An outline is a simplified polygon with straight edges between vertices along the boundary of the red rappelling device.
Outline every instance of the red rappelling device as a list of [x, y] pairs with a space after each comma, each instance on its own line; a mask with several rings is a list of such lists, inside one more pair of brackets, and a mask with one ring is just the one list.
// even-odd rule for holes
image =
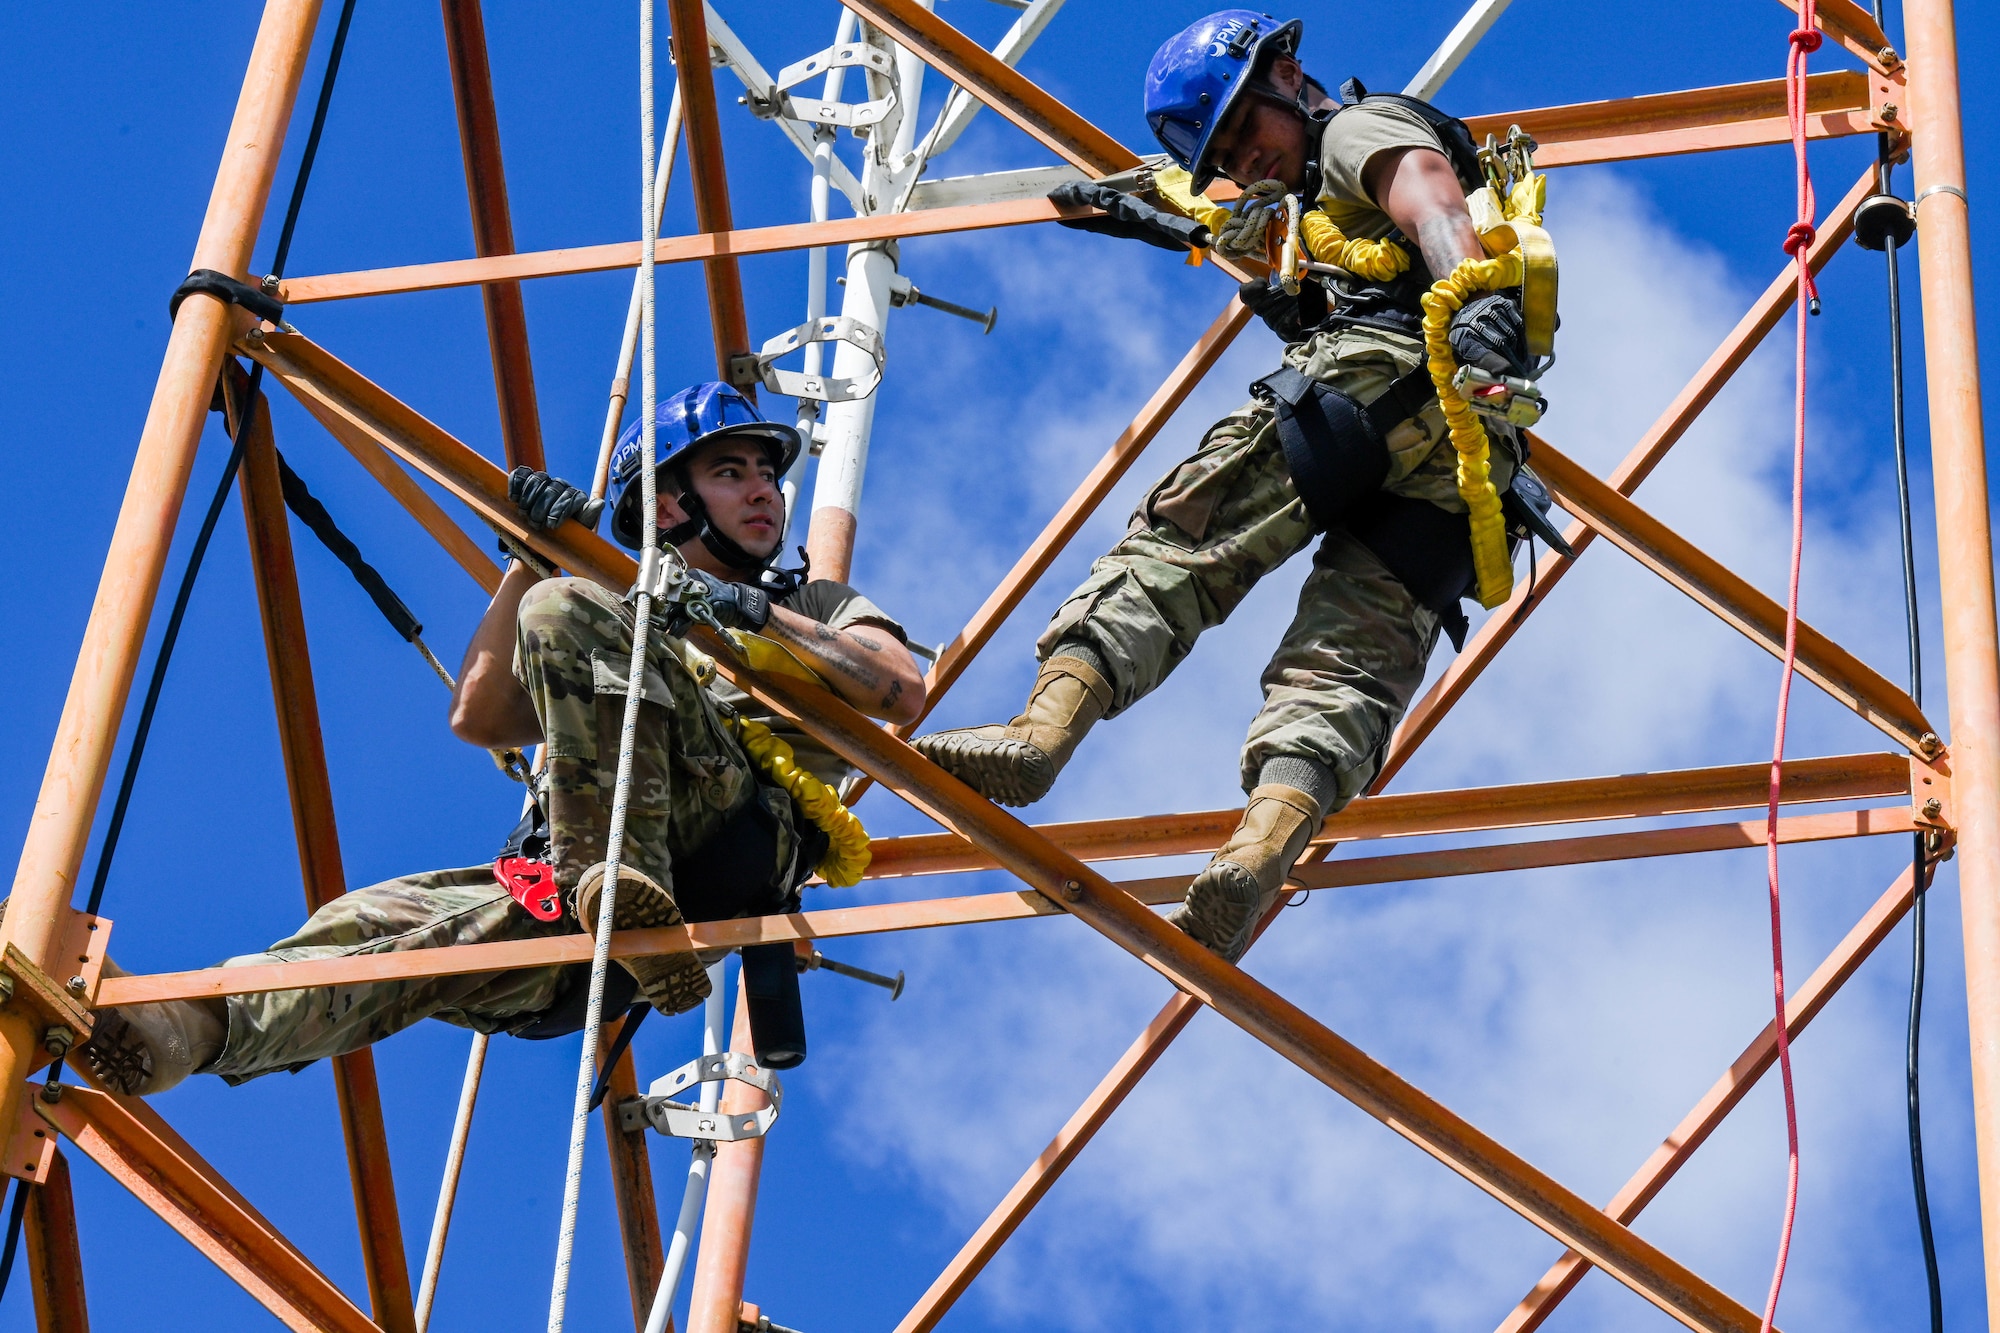
[[494, 874], [497, 881], [536, 919], [546, 922], [558, 920], [563, 914], [561, 891], [556, 882], [552, 866], [535, 858], [513, 856], [499, 858], [494, 864]]

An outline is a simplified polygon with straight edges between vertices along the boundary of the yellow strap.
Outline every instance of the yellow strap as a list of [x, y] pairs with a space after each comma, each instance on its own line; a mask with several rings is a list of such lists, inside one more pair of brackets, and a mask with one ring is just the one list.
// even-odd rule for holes
[[1428, 366], [1458, 459], [1456, 480], [1458, 492], [1469, 508], [1478, 600], [1488, 610], [1507, 601], [1514, 584], [1500, 500], [1490, 474], [1490, 443], [1482, 422], [1451, 383], [1459, 364], [1446, 337], [1453, 317], [1472, 294], [1521, 284], [1522, 262], [1519, 250], [1484, 260], [1463, 259], [1451, 276], [1437, 282], [1421, 299]]
[[727, 628], [724, 633], [741, 658], [757, 672], [782, 674], [824, 685], [824, 679], [782, 644], [760, 635]]
[[816, 869], [830, 887], [849, 887], [859, 882], [871, 859], [870, 841], [862, 823], [841, 803], [836, 793], [818, 778], [797, 765], [794, 750], [763, 723], [737, 715], [728, 719], [739, 741], [772, 782], [784, 789], [815, 826], [829, 837], [829, 848]]
[[1229, 208], [1212, 202], [1192, 190], [1192, 178], [1188, 172], [1176, 165], [1156, 170], [1153, 175], [1153, 190], [1160, 198], [1178, 211], [1208, 227], [1211, 233], [1219, 233], [1223, 222], [1232, 215]]
[[1341, 268], [1372, 281], [1388, 281], [1408, 270], [1411, 264], [1407, 252], [1393, 242], [1347, 238], [1325, 212], [1314, 208], [1301, 217], [1301, 229], [1306, 246], [1315, 260]]

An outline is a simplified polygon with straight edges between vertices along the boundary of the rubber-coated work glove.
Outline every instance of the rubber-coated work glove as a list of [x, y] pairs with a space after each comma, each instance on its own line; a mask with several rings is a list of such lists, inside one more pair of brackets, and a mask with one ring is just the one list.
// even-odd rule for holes
[[1315, 282], [1302, 283], [1298, 295], [1288, 294], [1260, 277], [1240, 283], [1238, 299], [1287, 344], [1303, 342], [1328, 314], [1325, 289]]
[[1208, 228], [1192, 219], [1157, 208], [1132, 195], [1091, 181], [1070, 181], [1051, 191], [1047, 198], [1061, 207], [1089, 207], [1102, 210], [1102, 215], [1058, 219], [1061, 226], [1140, 241], [1162, 248], [1181, 252], [1211, 244]]
[[1491, 373], [1527, 377], [1531, 369], [1526, 348], [1525, 329], [1518, 296], [1503, 292], [1493, 292], [1476, 297], [1461, 308], [1450, 324], [1446, 339], [1461, 364], [1473, 365]]
[[538, 530], [549, 530], [574, 517], [593, 529], [603, 506], [602, 501], [593, 501], [586, 492], [548, 473], [517, 465], [508, 475], [508, 497], [530, 526]]
[[728, 628], [759, 630], [767, 625], [771, 612], [771, 600], [765, 591], [749, 584], [727, 581], [701, 570], [690, 568], [688, 578], [705, 586], [708, 604], [720, 624]]
[[1232, 207], [1231, 217], [1225, 222], [1215, 240], [1215, 250], [1226, 255], [1262, 257], [1266, 254], [1266, 240], [1272, 218], [1281, 215], [1283, 199], [1290, 191], [1283, 181], [1267, 179], [1248, 186]]

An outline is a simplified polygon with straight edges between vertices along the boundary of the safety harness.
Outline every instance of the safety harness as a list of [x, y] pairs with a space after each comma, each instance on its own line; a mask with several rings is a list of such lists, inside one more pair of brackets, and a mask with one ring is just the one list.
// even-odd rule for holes
[[[1287, 367], [1254, 383], [1251, 391], [1272, 406], [1279, 439], [1296, 488], [1317, 530], [1343, 527], [1372, 550], [1420, 603], [1436, 612], [1457, 648], [1469, 625], [1457, 603], [1469, 594], [1491, 609], [1512, 594], [1511, 537], [1536, 535], [1558, 550], [1569, 550], [1547, 517], [1548, 494], [1525, 468], [1525, 446], [1504, 494], [1494, 486], [1483, 413], [1523, 426], [1538, 419], [1542, 403], [1536, 384], [1459, 365], [1447, 339], [1453, 316], [1476, 294], [1520, 287], [1529, 354], [1538, 359], [1553, 351], [1556, 270], [1553, 246], [1539, 224], [1546, 182], [1532, 167], [1533, 142], [1517, 130], [1480, 150], [1463, 122], [1412, 96], [1369, 93], [1357, 78], [1347, 80], [1335, 108], [1311, 109], [1300, 103], [1312, 141], [1303, 193], [1283, 200], [1283, 236], [1271, 239], [1272, 283], [1301, 297], [1301, 325], [1309, 334], [1356, 325], [1424, 339], [1426, 361], [1368, 403]], [[1348, 239], [1323, 209], [1299, 203], [1317, 200], [1324, 181], [1317, 148], [1329, 124], [1348, 108], [1392, 103], [1416, 112], [1432, 130], [1454, 168], [1488, 258], [1465, 261], [1440, 281], [1399, 230], [1380, 240]], [[1457, 457], [1456, 487], [1469, 512], [1459, 515], [1380, 492], [1389, 467], [1388, 433], [1422, 412], [1438, 401]], [[1193, 194], [1186, 173], [1160, 172], [1155, 187], [1170, 203], [1218, 231], [1226, 211]]]

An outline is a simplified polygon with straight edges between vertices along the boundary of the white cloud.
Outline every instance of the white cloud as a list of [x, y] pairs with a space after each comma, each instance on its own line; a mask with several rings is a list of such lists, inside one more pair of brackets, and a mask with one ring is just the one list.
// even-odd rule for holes
[[[1258, 976], [1587, 1196], [1607, 1197], [1769, 1015], [1761, 853], [1351, 890], [1299, 908], [1251, 959]], [[1464, 1328], [1500, 1318], [1556, 1253], [1547, 1239], [1213, 1015], [1200, 1016], [969, 1295], [995, 1323], [1084, 1329], [1129, 1326], [1135, 1300], [1187, 1327]], [[1003, 314], [1064, 356], [980, 362], [959, 343], [926, 348], [933, 392], [917, 407], [908, 377], [883, 429], [927, 435], [924, 463], [871, 482], [871, 499], [947, 560], [871, 564], [871, 587], [932, 637], [951, 633], [1212, 313], [1213, 283], [1158, 280], [1151, 254], [1051, 232], [942, 243], [906, 254], [1000, 289]], [[969, 1232], [1166, 996], [1156, 977], [1080, 926], [1053, 921], [904, 936], [900, 952], [927, 978], [921, 1013], [875, 1014], [824, 1042], [819, 1079], [867, 1108], [839, 1137], [856, 1160], [907, 1181]], [[1768, 754], [1775, 664], [1619, 553], [1600, 543], [1410, 767], [1401, 789], [1750, 761]], [[1563, 363], [1551, 378], [1550, 440], [1601, 472], [1613, 466], [1750, 302], [1719, 256], [1670, 232], [1622, 178], [1604, 172], [1563, 175], [1551, 214], [1564, 259]], [[1288, 619], [1303, 560], [1259, 588], [1157, 694], [1093, 737], [1036, 820], [1213, 807], [1237, 802], [1235, 757], [1265, 655]], [[1795, 1326], [1864, 1324], [1868, 1295], [1844, 1254], [1871, 1233], [1839, 1200], [1899, 1183], [1891, 1171], [1899, 1122], [1893, 1097], [1850, 1097], [1840, 1089], [1891, 1077], [1898, 1022], [1874, 982], [1835, 1006], [1799, 1049], [1808, 1178], [1787, 1309]], [[1786, 546], [1790, 367], [1767, 354], [1743, 370], [1638, 498], [1765, 590], [1781, 590]], [[1761, 1306], [1783, 1184], [1782, 1125], [1772, 1086], [1760, 1087], [1639, 1228], [1750, 1305]], [[1120, 528], [1133, 500], [1273, 358], [1274, 344], [1253, 325], [939, 714], [944, 726], [1008, 714], [1032, 676], [1028, 649], [1047, 612]], [[1867, 646], [1898, 643], [1892, 532], [1837, 511], [1808, 532], [1807, 613], [1896, 678], [1899, 658]], [[1788, 931], [1795, 984], [1896, 870], [1899, 849], [1788, 852]], [[1793, 754], [1881, 748], [1880, 738], [1800, 685]], [[1592, 1277], [1551, 1327], [1664, 1327], [1668, 1322], [1601, 1277]], [[1815, 420], [1816, 460], [1842, 453], [1841, 421]]]

